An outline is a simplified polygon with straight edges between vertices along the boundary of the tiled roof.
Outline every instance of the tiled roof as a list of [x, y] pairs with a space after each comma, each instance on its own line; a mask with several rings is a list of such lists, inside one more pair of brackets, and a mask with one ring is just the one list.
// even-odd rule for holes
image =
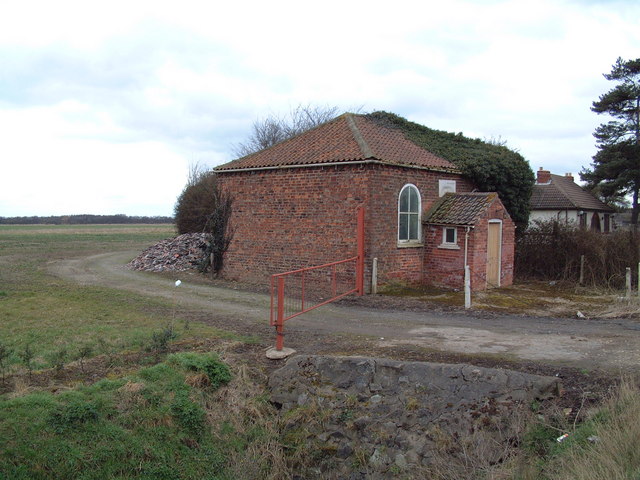
[[260, 169], [321, 164], [345, 163], [361, 161], [377, 161], [390, 164], [443, 170], [458, 171], [452, 163], [418, 146], [406, 138], [400, 129], [381, 125], [362, 115], [346, 113], [333, 120], [273, 146], [215, 168], [219, 172], [249, 169]]
[[448, 225], [471, 226], [476, 224], [478, 220], [484, 213], [494, 200], [498, 198], [497, 192], [481, 192], [479, 193], [447, 193], [434, 204], [424, 216], [423, 223], [441, 225]]
[[569, 177], [551, 174], [551, 182], [542, 184], [536, 183], [533, 188], [530, 204], [532, 210], [563, 210], [567, 209], [594, 210], [608, 212], [613, 212], [613, 209], [602, 202], [590, 193], [584, 190]]

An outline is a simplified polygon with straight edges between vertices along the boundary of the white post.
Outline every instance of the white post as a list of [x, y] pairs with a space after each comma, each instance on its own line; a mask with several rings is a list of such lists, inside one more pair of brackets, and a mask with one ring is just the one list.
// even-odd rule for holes
[[377, 257], [373, 259], [372, 271], [371, 288], [371, 294], [373, 295], [377, 294], [377, 277], [378, 261]]
[[470, 269], [468, 265], [465, 265], [464, 291], [465, 295], [465, 309], [470, 309], [471, 307], [471, 301], [470, 278]]
[[630, 300], [631, 298], [631, 269], [630, 267], [626, 267], [626, 298]]

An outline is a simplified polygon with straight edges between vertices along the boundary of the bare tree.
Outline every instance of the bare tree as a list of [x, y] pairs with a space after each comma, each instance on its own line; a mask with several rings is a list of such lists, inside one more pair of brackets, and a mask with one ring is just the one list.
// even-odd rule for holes
[[289, 116], [283, 117], [274, 115], [254, 121], [251, 133], [246, 142], [232, 146], [233, 153], [238, 157], [242, 157], [269, 147], [329, 121], [335, 118], [340, 111], [339, 107], [303, 105], [300, 104], [289, 112]]

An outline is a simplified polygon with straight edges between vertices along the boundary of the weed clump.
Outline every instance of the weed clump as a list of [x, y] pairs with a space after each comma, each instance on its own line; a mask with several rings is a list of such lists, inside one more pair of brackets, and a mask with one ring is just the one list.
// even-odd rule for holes
[[201, 406], [190, 399], [188, 393], [183, 391], [177, 393], [170, 407], [171, 414], [180, 426], [191, 434], [199, 435], [204, 430], [205, 422], [205, 411]]
[[90, 344], [86, 344], [81, 346], [75, 356], [75, 358], [79, 361], [81, 370], [83, 372], [85, 371], [84, 366], [85, 361], [93, 354], [93, 346]]
[[50, 363], [54, 366], [56, 373], [60, 373], [63, 369], [68, 357], [68, 352], [66, 346], [62, 346], [50, 355]]
[[19, 353], [19, 356], [23, 364], [27, 369], [29, 378], [31, 378], [34, 366], [33, 362], [35, 355], [35, 353], [32, 348], [30, 343], [27, 343], [24, 347]]
[[167, 363], [177, 365], [188, 371], [201, 372], [206, 374], [212, 388], [216, 389], [223, 385], [228, 383], [231, 379], [231, 372], [228, 366], [219, 359], [218, 356], [212, 353], [206, 354], [200, 354], [193, 352], [183, 352], [170, 355], [167, 359]]
[[1, 341], [0, 342], [0, 372], [3, 384], [5, 381], [6, 371], [8, 367], [8, 360], [12, 353], [12, 350]]
[[175, 331], [172, 325], [168, 325], [161, 330], [152, 333], [151, 342], [149, 348], [150, 351], [154, 352], [156, 356], [167, 352], [169, 344], [172, 340], [176, 339], [178, 335]]
[[94, 403], [81, 400], [74, 400], [68, 404], [60, 406], [51, 412], [48, 419], [48, 423], [57, 433], [61, 433], [85, 423], [98, 419], [98, 411]]

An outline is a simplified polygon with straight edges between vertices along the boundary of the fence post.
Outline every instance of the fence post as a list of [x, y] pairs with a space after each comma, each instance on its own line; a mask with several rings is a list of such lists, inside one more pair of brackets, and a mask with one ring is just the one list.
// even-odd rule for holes
[[640, 297], [640, 261], [638, 264], [638, 272], [637, 283], [638, 297]]
[[283, 348], [284, 338], [284, 283], [285, 285], [284, 277], [278, 277], [277, 282], [277, 309], [276, 332], [277, 335], [276, 340], [276, 350], [281, 352]]
[[371, 294], [373, 295], [377, 294], [377, 277], [378, 261], [377, 257], [373, 259], [372, 270]]
[[356, 283], [357, 295], [362, 296], [364, 293], [364, 207], [360, 206], [357, 210], [357, 250], [356, 279]]
[[581, 255], [580, 260], [580, 266], [579, 285], [581, 285], [581, 287], [584, 283], [584, 272], [585, 256], [583, 255]]
[[631, 298], [631, 269], [630, 267], [626, 267], [626, 298], [630, 300]]
[[465, 305], [465, 309], [471, 309], [471, 300], [470, 277], [470, 269], [469, 265], [465, 265], [464, 274], [465, 274], [464, 279], [464, 283]]

